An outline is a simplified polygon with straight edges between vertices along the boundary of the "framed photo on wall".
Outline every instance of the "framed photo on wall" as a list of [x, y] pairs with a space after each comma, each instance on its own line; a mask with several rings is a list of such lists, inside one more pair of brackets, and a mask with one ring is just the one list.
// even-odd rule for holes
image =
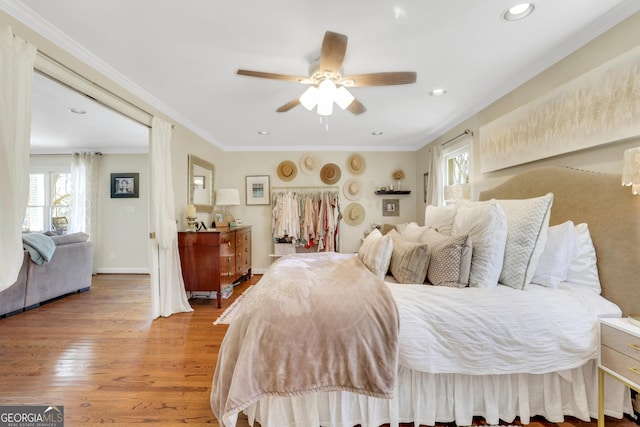
[[383, 199], [382, 202], [382, 211], [383, 216], [399, 216], [399, 199]]
[[269, 175], [261, 175], [257, 176], [246, 176], [246, 205], [268, 205], [271, 203], [270, 198], [270, 179]]
[[111, 198], [139, 198], [139, 173], [111, 173]]

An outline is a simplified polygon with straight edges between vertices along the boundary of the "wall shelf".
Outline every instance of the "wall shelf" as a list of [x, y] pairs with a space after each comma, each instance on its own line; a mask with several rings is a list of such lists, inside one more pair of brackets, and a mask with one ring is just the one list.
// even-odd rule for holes
[[380, 191], [375, 191], [375, 194], [378, 195], [407, 195], [411, 193], [411, 191], [393, 191], [383, 190], [385, 191], [378, 190]]

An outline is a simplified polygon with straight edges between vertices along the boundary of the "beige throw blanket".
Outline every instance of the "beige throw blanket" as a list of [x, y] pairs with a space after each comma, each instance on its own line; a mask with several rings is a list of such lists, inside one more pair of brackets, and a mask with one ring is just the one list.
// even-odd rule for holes
[[222, 343], [212, 384], [211, 403], [212, 409], [221, 424], [227, 427], [234, 426], [239, 412], [266, 396], [293, 396], [312, 392], [342, 390], [380, 398], [391, 398], [395, 386], [397, 367], [399, 321], [395, 302], [386, 285], [372, 274], [357, 257], [351, 254], [316, 253], [290, 255], [280, 259], [269, 268], [260, 281], [244, 300]]

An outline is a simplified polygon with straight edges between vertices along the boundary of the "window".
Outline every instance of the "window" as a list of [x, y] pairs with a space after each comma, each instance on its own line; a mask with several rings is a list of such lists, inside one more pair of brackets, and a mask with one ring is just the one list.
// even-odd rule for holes
[[460, 148], [450, 150], [443, 155], [443, 161], [444, 165], [443, 170], [444, 175], [443, 186], [444, 201], [445, 205], [451, 204], [460, 199], [468, 200], [471, 198], [469, 181], [470, 169], [470, 149], [468, 143], [458, 147]]
[[65, 231], [66, 227], [64, 224], [67, 221], [56, 220], [54, 225], [53, 218], [69, 218], [70, 210], [70, 182], [71, 174], [65, 171], [48, 171], [30, 173], [28, 202], [23, 225], [23, 231], [40, 232], [54, 230]]

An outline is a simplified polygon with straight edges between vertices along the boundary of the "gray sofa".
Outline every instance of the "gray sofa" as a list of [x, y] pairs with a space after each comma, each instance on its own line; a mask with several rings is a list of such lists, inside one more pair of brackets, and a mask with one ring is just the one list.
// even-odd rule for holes
[[16, 282], [11, 286], [0, 293], [0, 317], [13, 314], [36, 307], [42, 303], [61, 296], [90, 289], [92, 276], [94, 247], [92, 242], [87, 240], [89, 235], [83, 233], [74, 233], [69, 235], [51, 236], [55, 244], [55, 251], [50, 261], [42, 265], [38, 265], [30, 259], [29, 253], [25, 250], [23, 264]]

